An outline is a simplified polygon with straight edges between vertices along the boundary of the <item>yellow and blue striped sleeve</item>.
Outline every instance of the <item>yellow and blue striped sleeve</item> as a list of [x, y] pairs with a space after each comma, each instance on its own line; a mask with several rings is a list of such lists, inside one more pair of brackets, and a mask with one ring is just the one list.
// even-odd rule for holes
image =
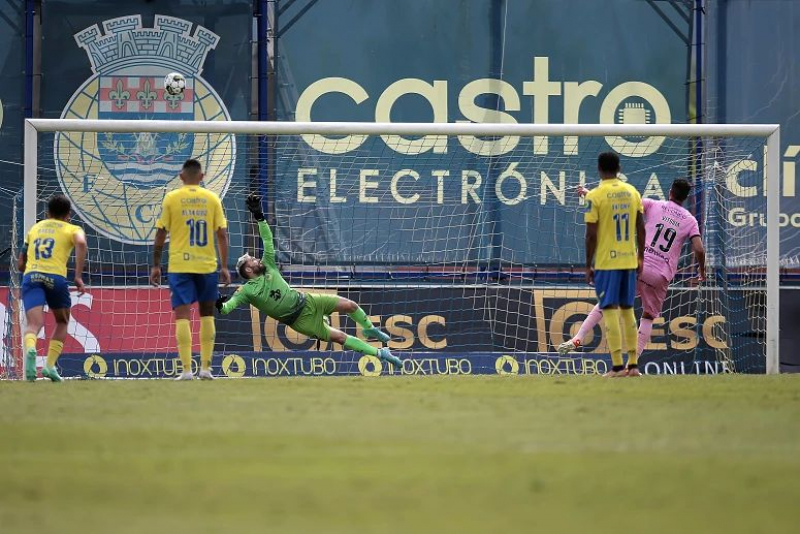
[[592, 190], [587, 194], [585, 198], [586, 204], [584, 218], [585, 223], [597, 223], [599, 219], [599, 208], [597, 195], [595, 193], [596, 190]]
[[222, 228], [227, 228], [227, 222], [221, 200], [215, 195], [215, 209], [214, 222], [213, 226], [215, 230]]
[[159, 218], [156, 223], [156, 228], [166, 229], [169, 232], [171, 220], [171, 212], [170, 208], [171, 204], [171, 198], [168, 194], [164, 199], [162, 203], [162, 209]]

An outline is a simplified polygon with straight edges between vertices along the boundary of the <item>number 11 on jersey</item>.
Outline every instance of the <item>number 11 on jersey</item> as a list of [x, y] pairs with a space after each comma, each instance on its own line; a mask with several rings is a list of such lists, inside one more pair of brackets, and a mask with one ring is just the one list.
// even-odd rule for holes
[[[629, 213], [618, 214], [620, 213], [616, 213], [612, 216], [615, 222], [616, 230], [616, 237], [617, 241], [628, 241], [630, 237], [629, 226]], [[624, 231], [624, 240], [623, 237], [623, 229]]]

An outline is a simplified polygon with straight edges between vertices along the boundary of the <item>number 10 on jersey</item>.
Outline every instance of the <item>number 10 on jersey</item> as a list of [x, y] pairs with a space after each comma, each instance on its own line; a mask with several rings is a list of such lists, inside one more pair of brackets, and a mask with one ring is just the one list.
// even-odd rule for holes
[[206, 221], [202, 219], [186, 219], [186, 224], [189, 228], [190, 235], [189, 240], [189, 245], [192, 246], [204, 247], [208, 244], [207, 225]]

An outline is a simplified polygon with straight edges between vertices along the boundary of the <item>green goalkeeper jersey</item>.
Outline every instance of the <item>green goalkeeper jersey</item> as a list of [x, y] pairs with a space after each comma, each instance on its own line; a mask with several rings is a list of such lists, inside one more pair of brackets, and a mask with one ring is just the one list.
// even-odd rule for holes
[[276, 264], [272, 233], [268, 224], [264, 221], [259, 221], [258, 226], [263, 245], [264, 252], [262, 262], [266, 268], [266, 272], [262, 275], [250, 280], [239, 288], [228, 301], [223, 304], [221, 314], [228, 314], [241, 304], [249, 303], [270, 317], [282, 322], [289, 322], [299, 314], [305, 303], [305, 298], [301, 293], [289, 286], [280, 273]]

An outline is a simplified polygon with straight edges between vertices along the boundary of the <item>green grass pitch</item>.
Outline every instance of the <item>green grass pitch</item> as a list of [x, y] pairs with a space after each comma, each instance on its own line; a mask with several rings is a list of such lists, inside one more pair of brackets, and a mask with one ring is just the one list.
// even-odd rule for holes
[[0, 383], [0, 532], [78, 533], [413, 532], [529, 532], [764, 533], [797, 532], [800, 524], [800, 382], [793, 376], [670, 377], [608, 380], [592, 377], [485, 377], [262, 379], [183, 383], [163, 381], [87, 381], [58, 384]]

